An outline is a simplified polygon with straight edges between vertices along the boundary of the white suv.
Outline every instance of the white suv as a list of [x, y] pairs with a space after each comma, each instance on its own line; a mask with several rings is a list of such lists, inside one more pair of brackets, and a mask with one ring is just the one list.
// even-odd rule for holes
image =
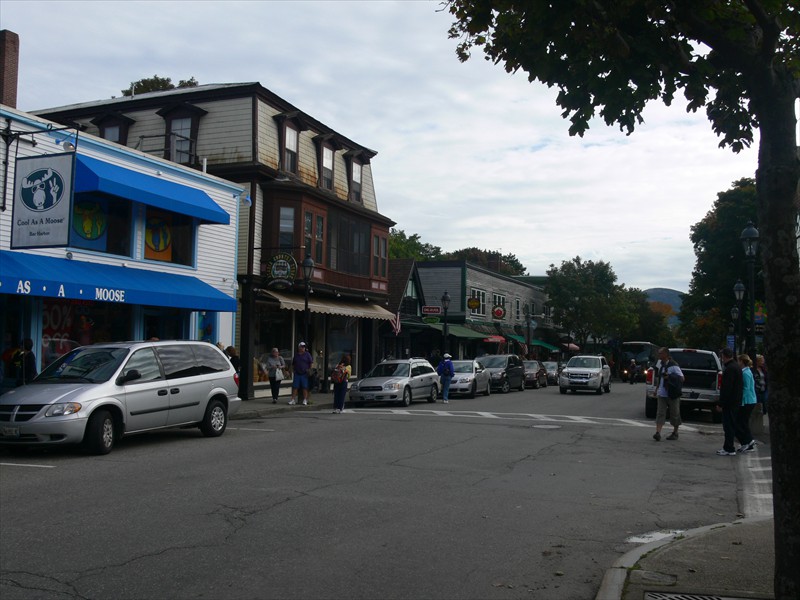
[[611, 370], [604, 356], [573, 356], [568, 362], [559, 375], [559, 389], [561, 394], [566, 394], [567, 390], [577, 391], [582, 390], [589, 390], [599, 394], [610, 392], [610, 386]]

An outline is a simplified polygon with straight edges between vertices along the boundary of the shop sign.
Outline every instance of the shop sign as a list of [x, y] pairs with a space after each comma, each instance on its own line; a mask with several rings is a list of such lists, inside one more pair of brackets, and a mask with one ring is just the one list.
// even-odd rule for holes
[[439, 317], [423, 317], [421, 322], [428, 324], [438, 324], [440, 321]]
[[480, 299], [475, 297], [472, 297], [467, 300], [467, 307], [471, 310], [477, 310], [480, 308], [481, 304]]
[[422, 306], [421, 311], [423, 315], [438, 315], [442, 313], [442, 308], [439, 306], [430, 305]]
[[506, 311], [503, 305], [497, 305], [492, 308], [491, 313], [494, 319], [505, 319]]
[[292, 287], [298, 272], [297, 263], [293, 256], [288, 253], [279, 253], [272, 256], [265, 264], [265, 274], [267, 281], [267, 287], [273, 289], [287, 289]]
[[17, 158], [15, 169], [15, 181], [12, 218], [11, 249], [53, 247], [66, 247], [69, 242], [73, 185], [74, 161], [74, 153], [59, 154]]

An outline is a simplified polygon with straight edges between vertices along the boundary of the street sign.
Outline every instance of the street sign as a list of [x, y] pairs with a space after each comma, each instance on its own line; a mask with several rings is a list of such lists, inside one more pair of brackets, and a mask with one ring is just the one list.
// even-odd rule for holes
[[439, 317], [432, 316], [422, 317], [422, 322], [428, 324], [437, 324], [441, 321]]
[[442, 308], [439, 306], [435, 306], [430, 305], [426, 306], [422, 306], [422, 315], [438, 315], [442, 313]]

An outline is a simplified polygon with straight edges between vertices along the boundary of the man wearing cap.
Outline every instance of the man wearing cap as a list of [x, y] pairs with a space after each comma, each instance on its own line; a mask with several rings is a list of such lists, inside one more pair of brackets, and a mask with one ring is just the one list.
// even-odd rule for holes
[[298, 390], [301, 389], [303, 396], [302, 404], [307, 406], [308, 402], [309, 382], [308, 377], [313, 361], [311, 354], [307, 351], [305, 342], [300, 342], [297, 352], [294, 356], [291, 363], [293, 375], [291, 398], [288, 404], [292, 405], [296, 404]]
[[454, 374], [454, 367], [449, 353], [445, 353], [437, 368], [437, 372], [440, 377], [442, 385], [442, 397], [444, 403], [449, 403], [449, 390], [451, 381]]

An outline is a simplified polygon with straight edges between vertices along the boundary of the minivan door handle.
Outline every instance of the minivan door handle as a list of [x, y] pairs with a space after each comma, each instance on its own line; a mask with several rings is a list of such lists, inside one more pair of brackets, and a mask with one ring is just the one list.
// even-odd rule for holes
[[175, 394], [179, 393], [180, 389], [178, 388], [171, 388], [170, 390], [170, 394]]
[[164, 396], [168, 394], [168, 391], [164, 389], [159, 389], [157, 393], [160, 396]]

